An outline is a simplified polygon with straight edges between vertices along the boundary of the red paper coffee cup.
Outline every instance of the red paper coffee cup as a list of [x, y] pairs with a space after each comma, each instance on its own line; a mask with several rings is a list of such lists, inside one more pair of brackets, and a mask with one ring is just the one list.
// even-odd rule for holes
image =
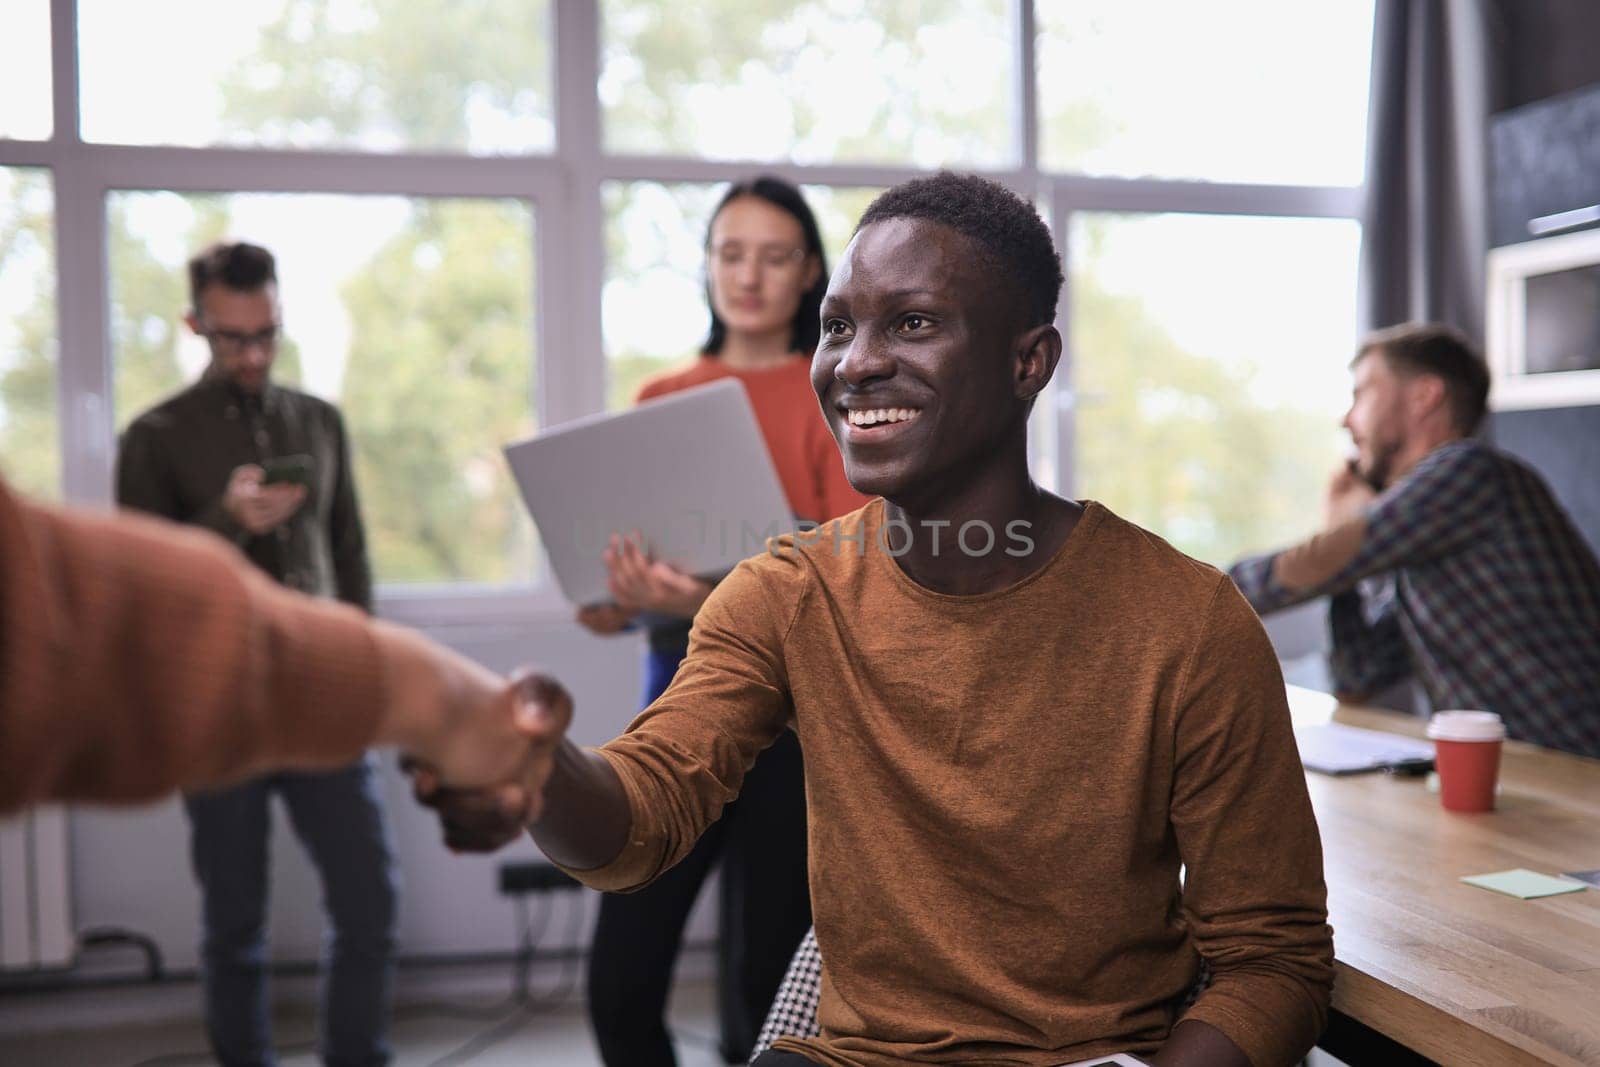
[[1457, 812], [1486, 812], [1493, 809], [1500, 757], [1505, 731], [1502, 720], [1495, 713], [1476, 711], [1443, 711], [1432, 716], [1426, 735], [1435, 742], [1435, 763], [1439, 781], [1442, 807]]

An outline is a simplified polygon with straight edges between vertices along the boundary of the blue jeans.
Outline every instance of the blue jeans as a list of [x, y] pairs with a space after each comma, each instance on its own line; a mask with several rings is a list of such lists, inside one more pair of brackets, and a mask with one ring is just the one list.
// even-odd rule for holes
[[686, 655], [686, 649], [648, 649], [645, 655], [643, 689], [641, 709], [647, 707], [663, 694], [672, 681], [679, 666]]
[[326, 938], [318, 1047], [329, 1065], [382, 1065], [391, 1059], [387, 1036], [398, 878], [391, 841], [379, 795], [371, 754], [352, 765], [332, 772], [275, 774], [228, 788], [185, 796], [191, 828], [191, 856], [203, 899], [202, 975], [208, 1033], [216, 1057], [227, 1067], [268, 1067], [274, 1063], [267, 984], [266, 899], [268, 885], [269, 799], [274, 791], [282, 798], [294, 830], [318, 870], [330, 932]]

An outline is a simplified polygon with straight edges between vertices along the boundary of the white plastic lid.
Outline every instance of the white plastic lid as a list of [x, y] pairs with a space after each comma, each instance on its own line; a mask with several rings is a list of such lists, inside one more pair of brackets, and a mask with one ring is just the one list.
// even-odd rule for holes
[[1449, 710], [1435, 713], [1431, 718], [1425, 735], [1430, 739], [1452, 741], [1495, 741], [1505, 739], [1505, 728], [1500, 716], [1492, 712], [1465, 710]]

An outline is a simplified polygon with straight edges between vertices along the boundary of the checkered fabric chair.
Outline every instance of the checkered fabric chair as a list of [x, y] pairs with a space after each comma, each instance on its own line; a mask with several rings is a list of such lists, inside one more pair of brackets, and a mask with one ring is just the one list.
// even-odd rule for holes
[[[752, 1060], [770, 1047], [779, 1036], [811, 1037], [821, 1033], [817, 1019], [822, 963], [814, 929], [808, 931], [798, 947], [763, 1025], [752, 1055]], [[1210, 983], [1210, 969], [1203, 957], [1196, 981], [1186, 997], [1184, 1007], [1188, 1007]]]
[[758, 1036], [752, 1059], [764, 1052], [780, 1036], [810, 1037], [821, 1033], [817, 1019], [822, 963], [813, 928], [807, 932], [797, 949]]

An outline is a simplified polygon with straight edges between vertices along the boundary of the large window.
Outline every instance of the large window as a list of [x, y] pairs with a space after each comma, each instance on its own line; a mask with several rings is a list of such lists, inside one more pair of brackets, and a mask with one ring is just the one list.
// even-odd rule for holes
[[887, 162], [926, 166], [996, 167], [1016, 163], [1012, 108], [1015, 64], [1007, 0], [803, 0], [710, 0], [692, 5], [670, 5], [651, 0], [602, 0], [604, 53], [599, 88], [604, 112], [605, 146], [614, 151], [743, 160]]
[[1037, 4], [1041, 159], [1052, 170], [1102, 175], [1271, 183], [1356, 184], [1362, 180], [1367, 87], [1373, 16], [1373, 0], [1312, 4], [1264, 0], [1066, 0]]
[[0, 32], [0, 467], [27, 489], [89, 503], [109, 502], [116, 433], [132, 415], [194, 378], [209, 354], [182, 326], [186, 257], [222, 235], [256, 239], [279, 254], [286, 330], [280, 377], [338, 402], [350, 426], [382, 605], [416, 622], [569, 613], [548, 581], [499, 448], [522, 433], [629, 404], [644, 376], [693, 355], [706, 333], [703, 237], [726, 180], [770, 170], [803, 185], [835, 264], [861, 210], [878, 190], [942, 166], [988, 173], [1039, 204], [1067, 261], [1068, 360], [1033, 417], [1034, 471], [1055, 489], [1100, 499], [1214, 562], [1303, 531], [1342, 441], [1336, 424], [1347, 386], [1373, 0], [1311, 6], [1256, 0], [1052, 0], [723, 0], [677, 5], [645, 0], [160, 0], [9, 0]]
[[1344, 448], [1339, 419], [1349, 400], [1347, 365], [1354, 342], [1357, 224], [1347, 220], [1175, 215], [1087, 215], [1079, 216], [1072, 231], [1074, 304], [1070, 339], [1076, 388], [1077, 490], [1164, 536], [1186, 552], [1218, 564], [1310, 534], [1318, 518], [1313, 507]]
[[277, 256], [285, 335], [274, 378], [338, 403], [351, 429], [357, 481], [376, 574], [386, 582], [530, 581], [535, 558], [528, 524], [503, 469], [499, 445], [533, 430], [532, 215], [525, 204], [515, 201], [300, 195], [199, 195], [114, 193], [108, 207], [111, 248], [111, 299], [117, 426], [194, 378], [209, 359], [207, 347], [178, 318], [189, 302], [183, 265], [191, 250], [227, 235], [264, 244]]
[[57, 419], [57, 358], [53, 195], [49, 175], [42, 170], [0, 167], [0, 470], [25, 491], [54, 498], [60, 491], [60, 455]]
[[260, 0], [248, 4], [193, 0], [162, 0], [156, 19], [151, 5], [120, 0], [78, 0], [83, 134], [87, 140], [132, 144], [231, 145], [375, 150], [424, 149], [496, 154], [545, 151], [553, 144], [549, 0]]
[[43, 140], [50, 136], [52, 129], [52, 96], [51, 92], [49, 0], [8, 0], [0, 20], [4, 28], [0, 35], [0, 139]]

